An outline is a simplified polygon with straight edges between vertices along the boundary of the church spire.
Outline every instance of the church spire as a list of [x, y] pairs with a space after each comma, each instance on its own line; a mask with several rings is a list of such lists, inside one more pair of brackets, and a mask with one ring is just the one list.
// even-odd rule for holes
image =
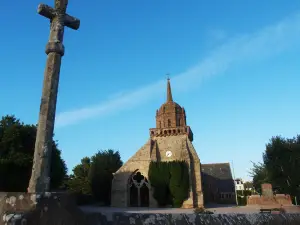
[[170, 79], [168, 76], [167, 83], [167, 102], [173, 102], [172, 94], [171, 90]]

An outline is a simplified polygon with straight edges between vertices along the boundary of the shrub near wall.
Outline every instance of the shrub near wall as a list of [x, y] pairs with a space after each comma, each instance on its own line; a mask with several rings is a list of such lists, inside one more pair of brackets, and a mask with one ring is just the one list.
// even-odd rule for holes
[[170, 196], [168, 185], [169, 185], [170, 174], [169, 171], [168, 164], [164, 162], [163, 163], [159, 162], [151, 162], [150, 164], [148, 176], [151, 183], [151, 185], [154, 189], [153, 197], [157, 200], [159, 206], [165, 206], [170, 203], [169, 195]]
[[241, 191], [243, 190], [237, 190], [236, 193], [237, 195], [238, 205], [241, 206], [247, 205], [247, 196], [249, 196], [253, 193], [251, 191], [247, 190]]
[[181, 207], [184, 200], [188, 198], [189, 190], [189, 176], [188, 167], [185, 162], [179, 161], [175, 161], [169, 163], [170, 178], [169, 187], [171, 195], [173, 198], [173, 203], [172, 201], [174, 207]]
[[188, 198], [189, 190], [189, 175], [187, 163], [183, 161], [173, 161], [171, 162], [151, 162], [149, 170], [149, 179], [154, 190], [153, 196], [157, 201], [160, 206], [165, 206], [170, 204], [174, 207], [181, 207], [184, 200]]

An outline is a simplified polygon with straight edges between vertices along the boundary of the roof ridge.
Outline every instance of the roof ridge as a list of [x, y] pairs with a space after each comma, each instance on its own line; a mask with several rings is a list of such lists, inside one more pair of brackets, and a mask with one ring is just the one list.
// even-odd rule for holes
[[229, 162], [224, 162], [226, 163], [201, 163], [201, 165], [216, 165], [227, 164], [231, 165], [230, 164]]

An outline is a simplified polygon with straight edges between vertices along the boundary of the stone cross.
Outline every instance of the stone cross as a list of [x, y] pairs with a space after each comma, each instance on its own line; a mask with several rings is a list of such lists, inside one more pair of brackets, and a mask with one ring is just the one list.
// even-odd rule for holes
[[64, 54], [63, 38], [64, 32], [64, 27], [66, 26], [77, 31], [80, 25], [80, 20], [69, 15], [66, 12], [68, 0], [55, 0], [55, 7], [53, 8], [44, 4], [40, 4], [38, 7], [38, 13], [43, 16], [49, 19], [51, 23], [49, 40], [46, 46], [47, 61], [44, 73], [44, 80], [41, 101], [38, 125], [37, 130], [35, 146], [33, 165], [31, 177], [29, 184], [28, 191], [30, 193], [46, 192], [49, 191], [50, 174], [52, 143], [52, 139], [54, 127], [56, 107], [58, 88], [59, 78], [61, 63], [61, 59]]

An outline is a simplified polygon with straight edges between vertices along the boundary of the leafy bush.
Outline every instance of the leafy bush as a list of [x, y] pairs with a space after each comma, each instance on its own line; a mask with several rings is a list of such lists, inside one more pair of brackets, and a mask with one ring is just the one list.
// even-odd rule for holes
[[173, 199], [173, 206], [176, 207], [181, 207], [184, 200], [188, 198], [189, 192], [189, 175], [188, 168], [185, 162], [182, 162], [174, 161], [169, 163], [170, 179], [169, 184], [170, 194], [172, 195]]
[[169, 171], [168, 164], [164, 162], [163, 163], [155, 162], [151, 162], [150, 164], [148, 177], [154, 190], [153, 196], [157, 201], [159, 206], [163, 206], [167, 205], [171, 203], [169, 187], [170, 174]]
[[[23, 123], [14, 116], [8, 116], [10, 115], [0, 118], [0, 191], [21, 192], [26, 192], [28, 187], [32, 169], [36, 135], [37, 127], [34, 125], [28, 125]], [[51, 179], [50, 184], [51, 189], [58, 189], [62, 183], [67, 173], [67, 168], [65, 162], [61, 157], [61, 153], [56, 142], [52, 140], [52, 151], [50, 175]]]
[[189, 190], [189, 175], [187, 163], [183, 161], [174, 161], [172, 162], [151, 162], [149, 169], [149, 177], [151, 184], [154, 189], [153, 197], [155, 198], [160, 206], [165, 206], [171, 203], [175, 207], [181, 207], [184, 200], [188, 198]]
[[91, 163], [90, 172], [88, 177], [90, 181], [92, 193], [96, 200], [105, 204], [106, 205], [110, 205], [113, 174], [123, 165], [119, 152], [111, 150], [105, 151], [100, 151], [91, 157]]
[[252, 193], [250, 190], [246, 190], [242, 191], [243, 190], [238, 190], [236, 191], [238, 204], [239, 206], [243, 206], [247, 205], [247, 197], [253, 194]]
[[71, 175], [69, 180], [66, 185], [71, 192], [76, 193], [77, 199], [78, 204], [89, 204], [93, 203], [98, 202], [104, 203], [106, 205], [110, 205], [111, 190], [111, 186], [113, 177], [112, 173], [116, 172], [122, 165], [122, 162], [118, 151], [114, 152], [113, 150], [109, 150], [105, 151], [100, 151], [90, 158], [86, 157], [81, 160], [81, 164], [77, 165], [73, 170], [73, 174]]

